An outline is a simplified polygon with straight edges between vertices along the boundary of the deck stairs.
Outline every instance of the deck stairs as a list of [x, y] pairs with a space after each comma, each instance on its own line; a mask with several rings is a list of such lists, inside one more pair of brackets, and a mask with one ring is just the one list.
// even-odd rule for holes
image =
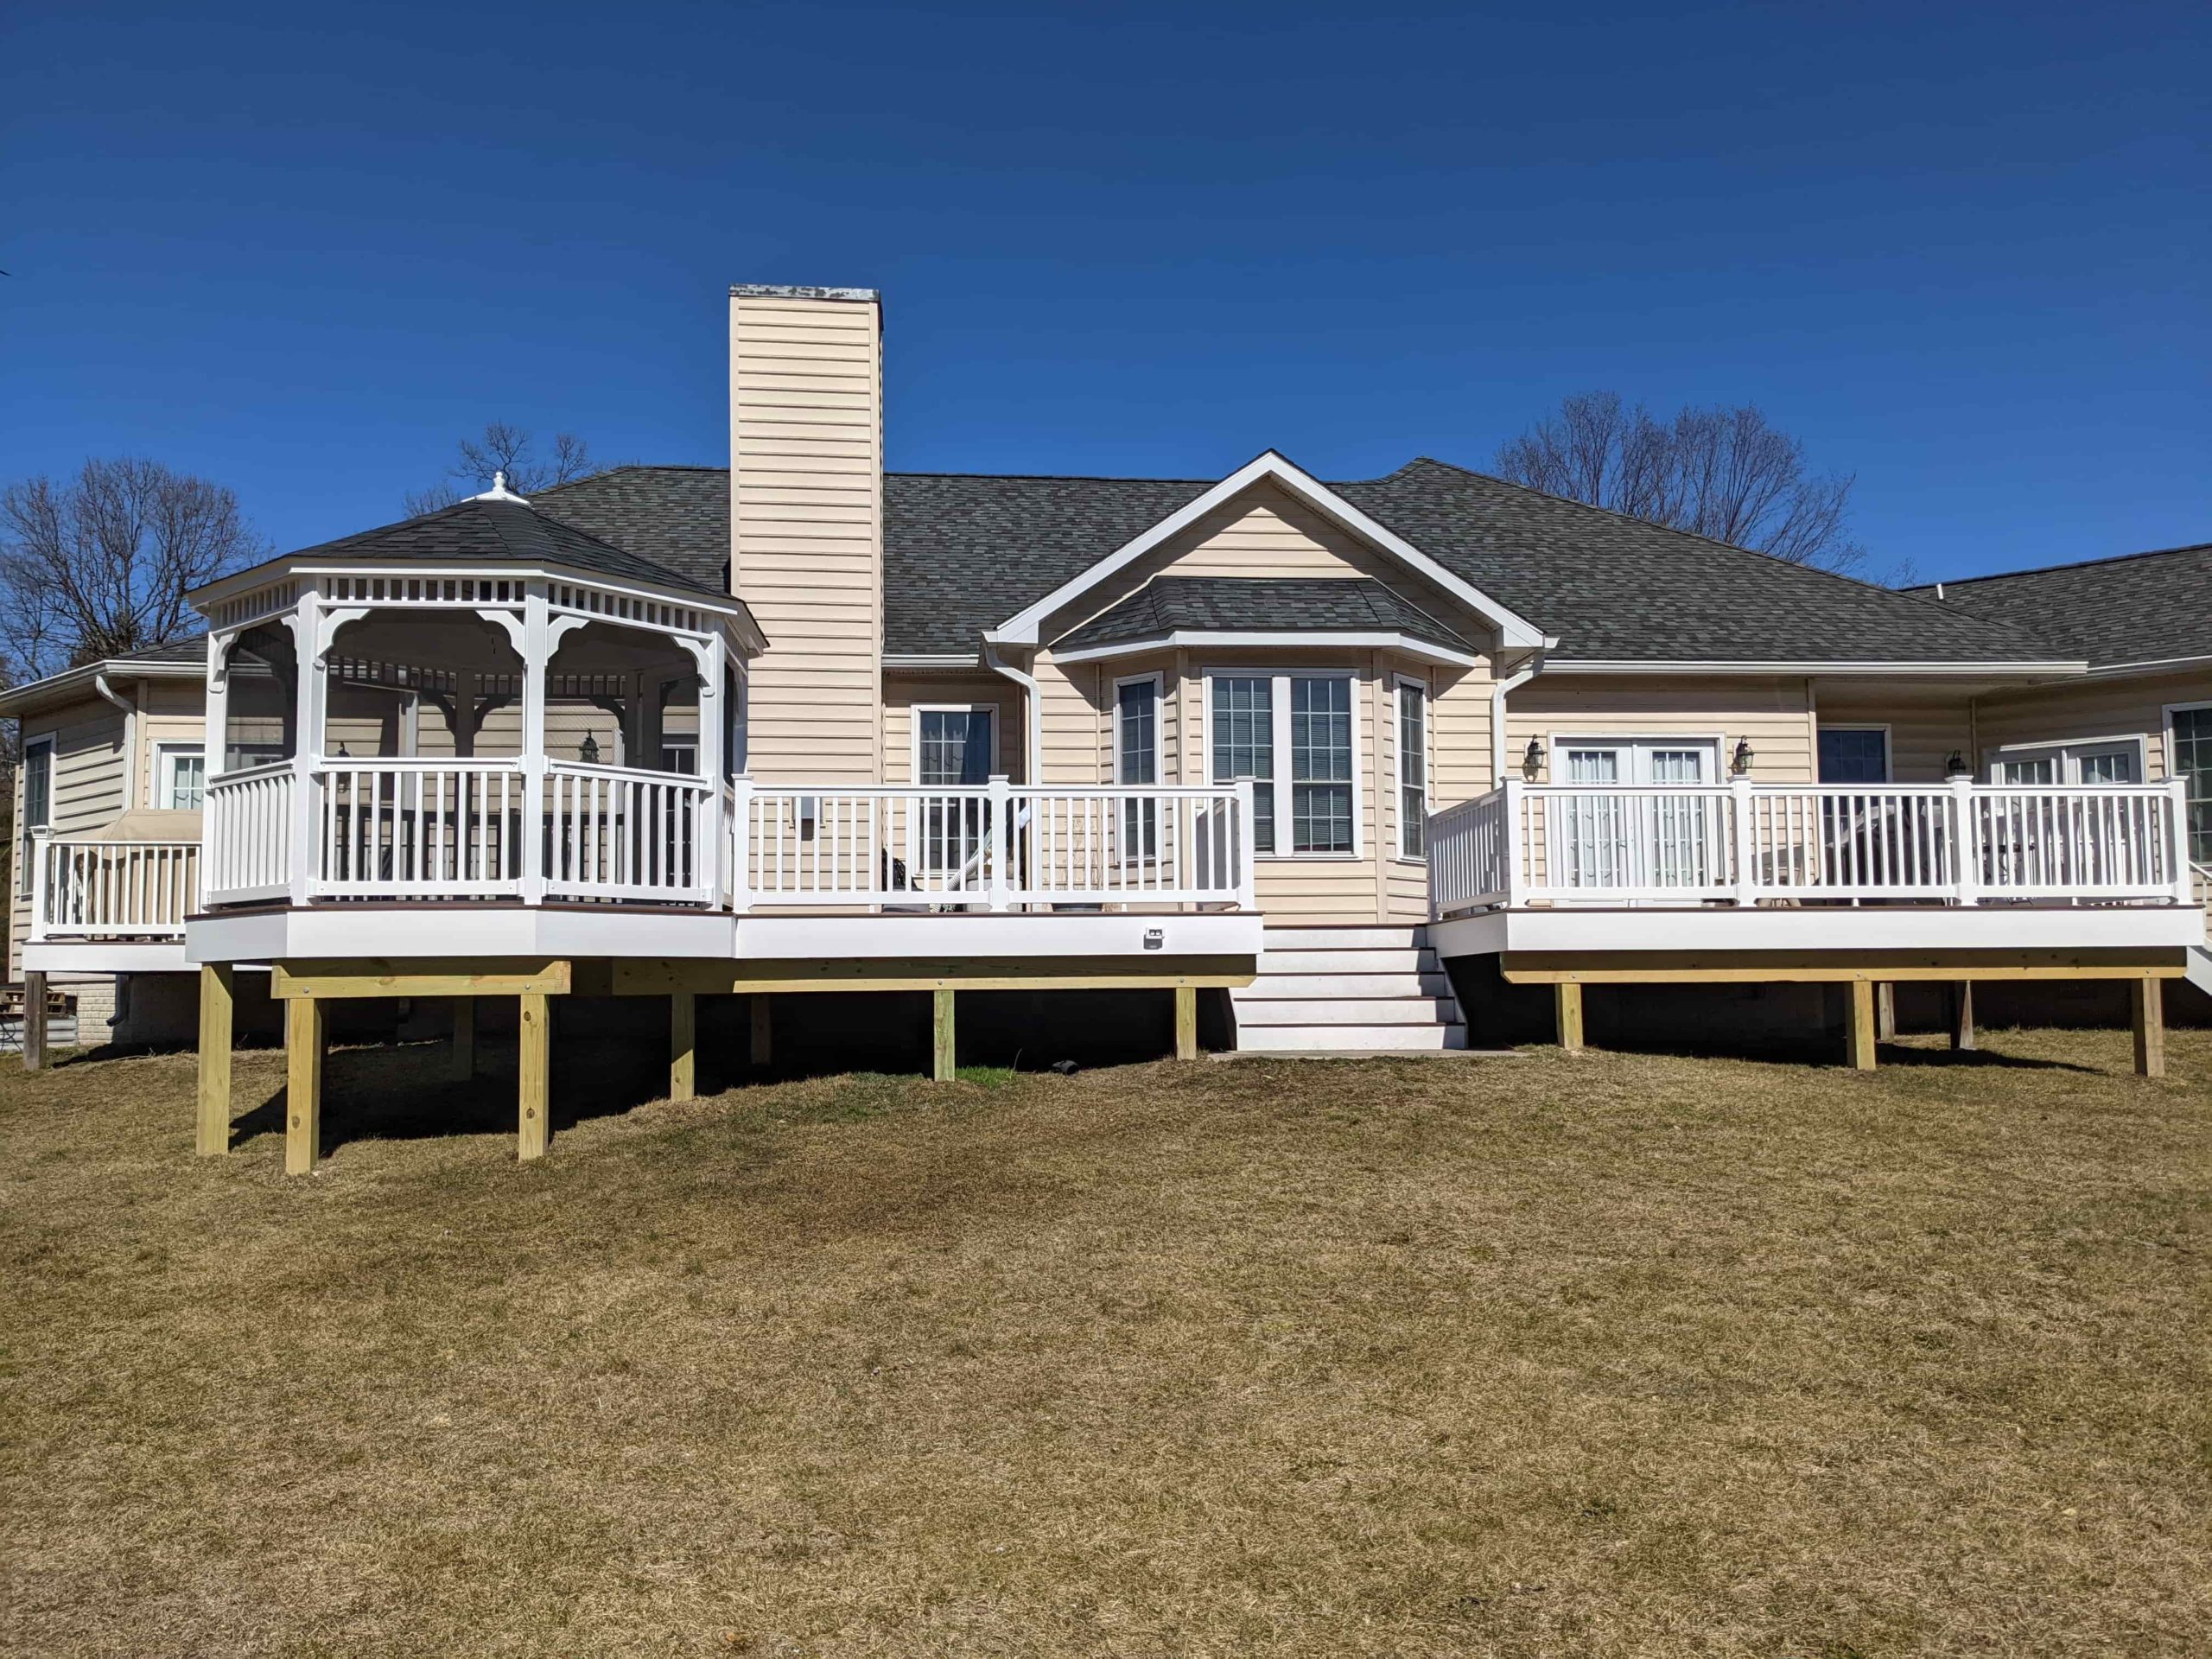
[[2205, 945], [2192, 945], [2189, 949], [2186, 968], [2186, 977], [2189, 982], [2209, 996], [2212, 996], [2212, 948]]
[[1230, 991], [1239, 1052], [1438, 1052], [1466, 1048], [1465, 1024], [1448, 978], [1427, 941], [1426, 926], [1268, 926], [1257, 976], [1251, 985]]

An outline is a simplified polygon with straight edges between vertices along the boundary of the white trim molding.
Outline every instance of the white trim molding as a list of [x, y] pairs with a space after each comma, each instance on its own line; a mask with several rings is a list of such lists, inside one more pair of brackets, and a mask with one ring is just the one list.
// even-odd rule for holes
[[[1271, 802], [1274, 849], [1253, 851], [1255, 862], [1291, 861], [1354, 862], [1367, 857], [1365, 787], [1366, 754], [1361, 702], [1372, 677], [1367, 666], [1250, 664], [1215, 663], [1199, 668], [1200, 706], [1197, 731], [1201, 778], [1218, 785], [1238, 781], [1213, 778], [1211, 732], [1216, 678], [1255, 679], [1269, 681], [1269, 732], [1272, 777], [1254, 782], [1254, 791], [1268, 790]], [[1344, 780], [1299, 779], [1294, 777], [1290, 683], [1294, 678], [1342, 679], [1351, 688], [1349, 704], [1350, 779]], [[1294, 790], [1299, 784], [1331, 784], [1344, 782], [1351, 792], [1350, 850], [1300, 851], [1294, 849]]]
[[1465, 668], [1480, 667], [1482, 658], [1391, 631], [1361, 632], [1231, 631], [1179, 630], [1106, 645], [1053, 652], [1054, 661], [1065, 664], [1103, 661], [1173, 649], [1243, 647], [1274, 650], [1312, 648], [1384, 649], [1423, 660]]
[[1535, 626], [1481, 592], [1274, 450], [1261, 454], [1103, 559], [1007, 620], [984, 637], [995, 644], [1037, 645], [1044, 620], [1255, 485], [1271, 482], [1313, 511], [1421, 575], [1496, 627], [1506, 648], [1536, 647], [1553, 643]]

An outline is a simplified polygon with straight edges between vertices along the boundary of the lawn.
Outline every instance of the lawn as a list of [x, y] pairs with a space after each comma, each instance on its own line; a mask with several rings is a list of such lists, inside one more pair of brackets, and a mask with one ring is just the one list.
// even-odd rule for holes
[[508, 1052], [473, 1086], [439, 1084], [436, 1047], [338, 1050], [330, 1061], [328, 1162], [312, 1178], [282, 1176], [276, 1054], [239, 1055], [240, 1143], [228, 1159], [194, 1160], [189, 1057], [80, 1062], [0, 1078], [0, 1649], [26, 1655], [2145, 1655], [2202, 1653], [2211, 1622], [2205, 1228], [2212, 1033], [2173, 1033], [2167, 1082], [2132, 1078], [2125, 1033], [1992, 1033], [1975, 1064], [1907, 1044], [1877, 1072], [1598, 1052], [1460, 1061], [1194, 1064], [929, 1083], [861, 1076], [632, 1105], [650, 1055], [560, 1056], [562, 1086], [588, 1109], [539, 1166], [513, 1161]]

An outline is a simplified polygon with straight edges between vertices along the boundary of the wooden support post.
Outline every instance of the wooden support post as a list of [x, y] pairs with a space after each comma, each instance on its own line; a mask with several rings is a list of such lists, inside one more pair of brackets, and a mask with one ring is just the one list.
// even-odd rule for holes
[[1197, 988], [1184, 986], [1173, 990], [1175, 1057], [1179, 1060], [1194, 1060], [1199, 1058], [1197, 1011]]
[[229, 1149], [232, 1111], [232, 1064], [234, 1032], [235, 969], [230, 963], [207, 963], [200, 969], [198, 1026], [198, 1065], [195, 1152], [203, 1156], [225, 1154]]
[[696, 995], [690, 991], [678, 991], [671, 995], [671, 1036], [670, 1099], [678, 1101], [694, 1099], [696, 1088]]
[[1849, 982], [1850, 1005], [1847, 1031], [1848, 1063], [1854, 1070], [1872, 1071], [1877, 1064], [1876, 986], [1872, 980], [1858, 979]]
[[547, 994], [526, 991], [519, 996], [518, 1123], [518, 1160], [530, 1160], [543, 1156], [550, 1142], [550, 1004]]
[[474, 1076], [476, 1021], [475, 1000], [465, 995], [454, 999], [452, 1031], [447, 1075], [451, 1081], [468, 1081]]
[[754, 992], [749, 997], [750, 1039], [749, 1060], [753, 1067], [766, 1068], [772, 1065], [773, 1058], [772, 1029], [772, 1002], [768, 993]]
[[43, 971], [26, 971], [24, 977], [22, 1038], [22, 1068], [29, 1072], [43, 1070], [46, 1064], [48, 1029], [47, 976]]
[[2131, 982], [2131, 1008], [2136, 1075], [2146, 1077], [2163, 1077], [2165, 1074], [2163, 990], [2159, 979], [2149, 976]]
[[325, 1039], [324, 1004], [315, 998], [299, 998], [286, 1002], [287, 1080], [285, 1168], [289, 1175], [311, 1173], [321, 1154], [321, 1119]]
[[1876, 1033], [1878, 1041], [1895, 1042], [1897, 1034], [1896, 1012], [1895, 985], [1890, 982], [1882, 982], [1876, 986]]
[[1972, 981], [1959, 981], [1952, 983], [1950, 997], [1951, 1027], [1951, 1047], [1955, 1052], [1973, 1052], [1978, 1047], [1974, 1000], [1974, 986]]
[[1562, 981], [1554, 985], [1555, 1025], [1557, 1039], [1562, 1049], [1570, 1053], [1580, 1053], [1585, 1046], [1583, 988], [1580, 983]]
[[956, 1075], [956, 1052], [955, 991], [940, 988], [933, 992], [933, 1031], [932, 1080], [942, 1082], [953, 1080]]

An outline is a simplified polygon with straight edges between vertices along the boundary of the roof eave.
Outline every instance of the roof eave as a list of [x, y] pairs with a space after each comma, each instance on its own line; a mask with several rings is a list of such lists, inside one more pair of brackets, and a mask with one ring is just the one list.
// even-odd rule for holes
[[1479, 667], [1482, 657], [1471, 652], [1426, 640], [1393, 630], [1167, 630], [1135, 638], [1067, 650], [1052, 649], [1053, 661], [1065, 664], [1109, 660], [1164, 650], [1219, 648], [1293, 650], [1307, 649], [1388, 649], [1423, 659], [1459, 667]]
[[2040, 662], [1949, 660], [1825, 661], [1819, 660], [1563, 659], [1547, 662], [1546, 674], [1758, 674], [1761, 675], [1967, 677], [2015, 676], [2024, 680], [2083, 675], [2089, 668], [2083, 660]]
[[0, 691], [0, 716], [11, 716], [35, 711], [41, 708], [99, 696], [94, 683], [102, 675], [114, 679], [156, 678], [205, 680], [205, 664], [105, 658]]

